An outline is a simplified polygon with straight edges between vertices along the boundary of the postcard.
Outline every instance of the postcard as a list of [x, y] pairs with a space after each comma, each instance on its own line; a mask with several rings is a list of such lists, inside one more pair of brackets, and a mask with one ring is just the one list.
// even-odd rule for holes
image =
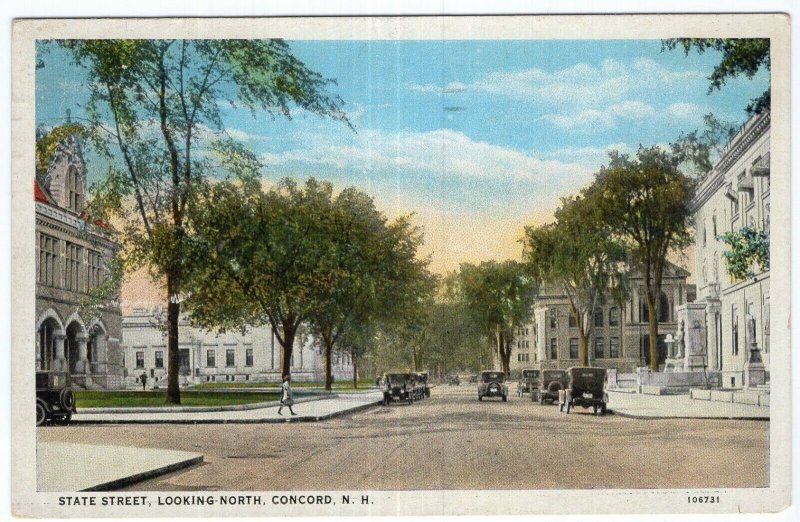
[[13, 25], [12, 192], [12, 508], [17, 517], [174, 517], [778, 512], [791, 503], [789, 27], [784, 14], [98, 19], [18, 19]]

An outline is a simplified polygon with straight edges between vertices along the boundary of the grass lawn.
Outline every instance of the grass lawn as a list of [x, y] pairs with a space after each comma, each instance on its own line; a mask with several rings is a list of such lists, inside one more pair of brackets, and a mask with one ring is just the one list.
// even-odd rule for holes
[[[206, 382], [195, 385], [191, 388], [197, 389], [222, 388], [252, 388], [281, 387], [281, 382]], [[320, 382], [291, 382], [291, 388], [324, 388], [324, 383]], [[332, 384], [332, 390], [354, 390], [352, 380], [346, 381], [337, 381]], [[358, 384], [358, 390], [374, 387], [374, 380], [361, 380]]]
[[[77, 408], [112, 407], [159, 407], [164, 406], [166, 390], [154, 391], [108, 391], [86, 390], [74, 390]], [[278, 400], [280, 395], [276, 393], [258, 393], [236, 392], [232, 393], [192, 391], [181, 390], [181, 406], [216, 406], [244, 404]]]

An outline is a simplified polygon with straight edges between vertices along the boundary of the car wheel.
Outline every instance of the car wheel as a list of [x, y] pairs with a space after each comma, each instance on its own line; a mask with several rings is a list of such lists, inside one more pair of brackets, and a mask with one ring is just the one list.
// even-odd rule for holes
[[67, 411], [72, 411], [75, 404], [75, 398], [73, 393], [69, 388], [65, 388], [60, 391], [59, 396], [59, 404], [62, 410]]
[[502, 397], [502, 401], [505, 402], [507, 402], [507, 395], [503, 395]]
[[478, 400], [481, 401], [482, 401], [482, 395], [479, 394], [478, 396]]
[[37, 400], [36, 405], [36, 426], [41, 426], [45, 421], [47, 416], [46, 414], [46, 410], [45, 406], [42, 402]]
[[607, 411], [607, 408], [606, 403], [601, 403], [600, 410], [600, 415], [602, 416], [606, 415]]

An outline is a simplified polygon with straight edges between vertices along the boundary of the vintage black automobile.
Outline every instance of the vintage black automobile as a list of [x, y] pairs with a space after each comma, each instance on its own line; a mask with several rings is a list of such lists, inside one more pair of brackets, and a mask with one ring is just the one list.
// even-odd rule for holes
[[[540, 371], [536, 369], [523, 369], [517, 386], [517, 395], [521, 398], [526, 393], [531, 393], [531, 400], [538, 400], [539, 389]], [[537, 396], [535, 399], [533, 395]]]
[[448, 381], [448, 385], [451, 386], [460, 386], [460, 377], [457, 375], [453, 375], [449, 377]]
[[431, 393], [430, 388], [428, 381], [429, 377], [427, 372], [417, 372], [416, 376], [417, 386], [421, 391], [421, 398], [429, 398]]
[[559, 391], [563, 390], [566, 386], [568, 381], [567, 372], [563, 370], [553, 369], [542, 369], [540, 377], [538, 394], [532, 394], [531, 399], [533, 400], [537, 399], [542, 405], [547, 402], [554, 404], [559, 398]]
[[387, 373], [384, 377], [383, 405], [388, 405], [392, 402], [405, 402], [412, 405], [414, 398], [414, 373]]
[[70, 422], [72, 414], [76, 412], [74, 395], [70, 387], [70, 376], [67, 372], [47, 371], [36, 371], [36, 425], [40, 426], [46, 422], [52, 422], [65, 425]]
[[595, 415], [604, 415], [607, 410], [608, 397], [604, 389], [606, 374], [606, 369], [589, 367], [572, 367], [567, 370], [568, 376], [568, 386], [560, 393], [560, 411], [564, 411], [568, 414], [573, 407], [580, 406], [585, 409], [591, 407]]
[[483, 371], [480, 375], [478, 385], [478, 400], [482, 401], [484, 397], [497, 397], [502, 398], [503, 402], [507, 401], [508, 392], [508, 388], [505, 382], [505, 373], [501, 371]]

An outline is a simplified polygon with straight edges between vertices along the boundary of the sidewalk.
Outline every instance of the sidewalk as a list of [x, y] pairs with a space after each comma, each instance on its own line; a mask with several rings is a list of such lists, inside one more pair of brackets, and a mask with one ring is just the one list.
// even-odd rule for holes
[[769, 420], [770, 416], [769, 406], [761, 406], [690, 399], [689, 395], [664, 395], [660, 396], [621, 392], [608, 390], [609, 399], [608, 408], [618, 415], [636, 418], [685, 418], [708, 419], [736, 419]]
[[297, 416], [291, 416], [287, 408], [283, 408], [283, 416], [278, 415], [278, 405], [266, 406], [261, 408], [231, 411], [162, 411], [158, 408], [145, 412], [107, 413], [83, 413], [79, 412], [73, 415], [72, 422], [84, 424], [115, 423], [150, 424], [160, 423], [183, 424], [214, 423], [272, 423], [320, 421], [366, 409], [381, 402], [382, 392], [375, 390], [370, 392], [340, 394], [332, 398], [298, 403], [293, 407]]
[[51, 442], [38, 442], [37, 447], [37, 490], [49, 492], [106, 491], [120, 488], [133, 483], [198, 464], [204, 460], [202, 455], [188, 452], [160, 449]]

